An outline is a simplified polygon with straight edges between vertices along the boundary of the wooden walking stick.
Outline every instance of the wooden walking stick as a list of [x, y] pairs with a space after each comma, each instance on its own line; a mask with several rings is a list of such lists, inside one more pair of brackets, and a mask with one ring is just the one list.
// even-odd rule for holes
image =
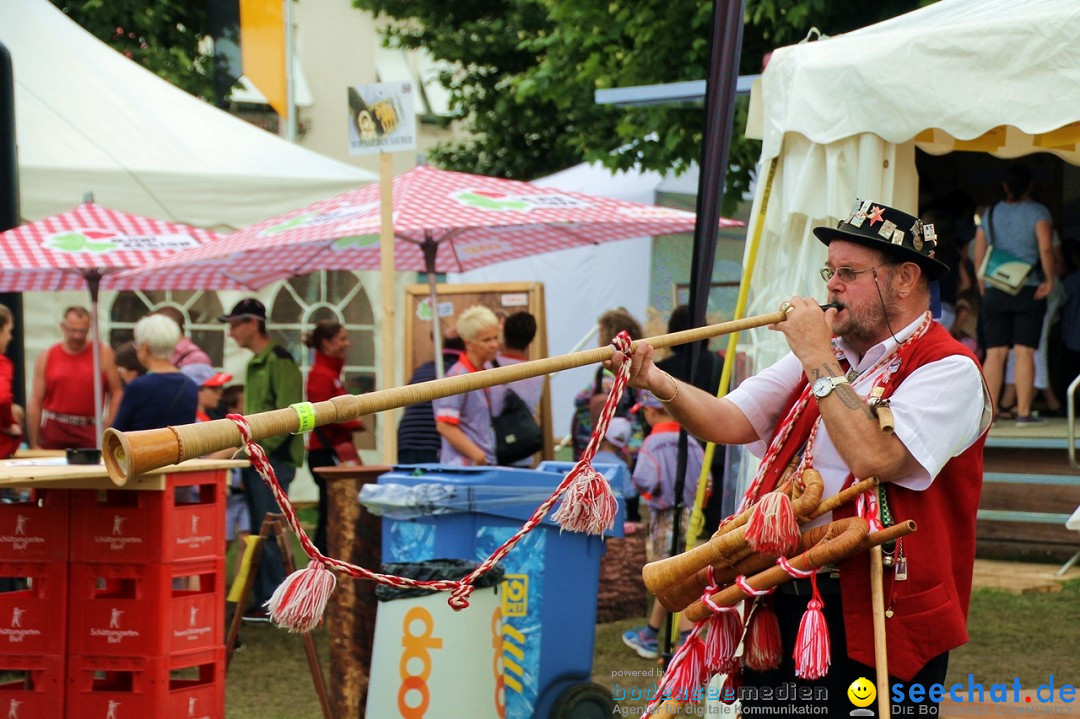
[[[615, 351], [610, 345], [574, 353], [359, 395], [344, 395], [318, 403], [301, 403], [293, 407], [262, 412], [247, 417], [253, 441], [280, 434], [306, 432], [319, 426], [347, 421], [364, 415], [409, 405], [609, 360]], [[244, 444], [236, 423], [223, 419], [166, 428], [122, 433], [112, 429], [107, 430], [103, 442], [105, 463], [113, 482], [122, 486], [132, 477], [158, 468]], [[786, 311], [770, 313], [654, 337], [632, 343], [631, 351], [642, 341], [659, 348], [699, 341], [726, 334], [778, 323], [786, 319]]]
[[880, 717], [887, 719], [891, 718], [891, 710], [888, 689], [888, 678], [885, 613], [883, 590], [883, 561], [881, 545], [877, 545], [870, 548], [870, 575], [876, 675], [878, 709]]

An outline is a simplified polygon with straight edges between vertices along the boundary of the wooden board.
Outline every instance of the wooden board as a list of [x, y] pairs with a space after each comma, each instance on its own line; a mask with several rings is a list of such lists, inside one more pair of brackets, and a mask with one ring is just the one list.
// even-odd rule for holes
[[[458, 315], [470, 306], [479, 304], [490, 308], [496, 315], [527, 311], [535, 317], [537, 324], [537, 334], [529, 349], [529, 360], [548, 357], [545, 304], [542, 283], [534, 282], [521, 283], [441, 284], [436, 287], [439, 309], [438, 316], [442, 333], [452, 327]], [[434, 358], [430, 304], [430, 289], [427, 284], [407, 286], [405, 299], [404, 336], [405, 374], [410, 377], [416, 367]], [[545, 378], [544, 389], [538, 411], [538, 419], [544, 439], [542, 459], [553, 459], [553, 442], [549, 381]]]
[[[90, 465], [47, 465], [33, 464], [33, 459], [21, 465], [15, 460], [5, 460], [0, 466], [0, 487], [21, 488], [39, 486], [69, 489], [119, 489], [110, 479], [104, 464]], [[245, 460], [222, 459], [218, 460], [194, 459], [175, 465], [170, 465], [146, 474], [132, 477], [122, 489], [149, 490], [164, 490], [165, 478], [169, 474], [244, 467], [250, 464]]]

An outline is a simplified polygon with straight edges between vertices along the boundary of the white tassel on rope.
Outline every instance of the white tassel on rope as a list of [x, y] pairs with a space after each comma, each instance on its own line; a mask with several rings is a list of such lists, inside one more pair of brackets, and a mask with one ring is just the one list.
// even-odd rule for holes
[[602, 536], [604, 532], [613, 529], [618, 506], [607, 479], [588, 463], [581, 463], [571, 471], [577, 475], [565, 492], [560, 507], [553, 515], [554, 520], [565, 530]]
[[271, 619], [275, 624], [295, 633], [305, 633], [311, 631], [321, 622], [329, 597], [336, 586], [336, 576], [321, 562], [312, 559], [306, 568], [295, 571], [286, 578], [265, 604]]

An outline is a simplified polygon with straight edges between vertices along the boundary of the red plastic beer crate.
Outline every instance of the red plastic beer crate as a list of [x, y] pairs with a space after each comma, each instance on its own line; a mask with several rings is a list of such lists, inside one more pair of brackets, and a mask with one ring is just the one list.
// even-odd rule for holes
[[219, 557], [222, 553], [225, 540], [225, 471], [175, 473], [166, 477], [167, 487], [164, 491], [140, 490], [76, 490], [71, 492], [71, 560], [78, 562], [168, 562]]
[[65, 563], [0, 562], [0, 578], [11, 580], [17, 588], [11, 591], [0, 592], [0, 655], [63, 654], [65, 650], [65, 636], [67, 593], [67, 567]]
[[154, 656], [216, 647], [224, 645], [224, 559], [215, 559], [163, 564], [98, 564], [74, 563], [69, 565], [68, 614], [68, 653]]
[[104, 719], [223, 719], [225, 697], [224, 648], [195, 652], [188, 652], [161, 657], [123, 657], [71, 655], [68, 659], [67, 682], [67, 717], [100, 717]]
[[64, 562], [68, 558], [69, 503], [67, 490], [39, 489], [26, 493], [23, 500], [0, 504], [0, 561], [16, 561]]
[[49, 655], [27, 654], [25, 655], [0, 655], [0, 711], [0, 717], [7, 719], [64, 719], [65, 658], [61, 655]]

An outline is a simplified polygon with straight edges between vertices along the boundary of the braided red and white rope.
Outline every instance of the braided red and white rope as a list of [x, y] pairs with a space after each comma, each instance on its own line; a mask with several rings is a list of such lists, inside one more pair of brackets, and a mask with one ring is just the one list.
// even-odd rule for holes
[[628, 380], [630, 341], [628, 334], [622, 331], [612, 343], [626, 358], [620, 366], [589, 443], [581, 459], [514, 535], [509, 538], [474, 570], [460, 580], [418, 580], [395, 575], [381, 574], [323, 554], [317, 549], [300, 524], [294, 508], [280, 485], [264, 450], [252, 440], [250, 428], [244, 416], [235, 414], [226, 415], [239, 429], [252, 464], [269, 488], [310, 561], [307, 567], [290, 574], [266, 604], [273, 622], [292, 631], [306, 632], [318, 625], [330, 594], [337, 583], [331, 569], [352, 577], [400, 588], [421, 588], [450, 592], [449, 605], [456, 610], [466, 609], [476, 581], [490, 570], [513, 549], [520, 540], [539, 525], [559, 499], [563, 498], [563, 505], [553, 516], [563, 529], [600, 534], [613, 527], [617, 504], [606, 479], [593, 468], [591, 464]]

